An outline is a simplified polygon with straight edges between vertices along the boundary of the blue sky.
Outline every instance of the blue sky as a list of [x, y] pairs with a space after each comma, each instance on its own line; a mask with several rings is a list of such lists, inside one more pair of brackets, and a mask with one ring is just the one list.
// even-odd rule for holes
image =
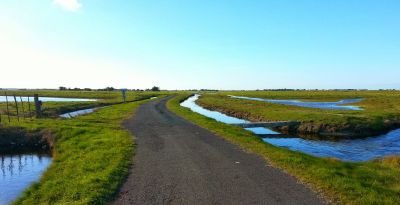
[[283, 0], [279, 1], [255, 0], [251, 1], [237, 0], [145, 0], [135, 0], [129, 1], [113, 0], [0, 0], [0, 65], [2, 80], [0, 87], [55, 88], [59, 86], [100, 88], [108, 86], [132, 88], [145, 88], [157, 85], [166, 89], [185, 89], [200, 88], [233, 89], [296, 88], [368, 88], [372, 89], [387, 88], [400, 88], [400, 1], [394, 0], [339, 0], [331, 1], [309, 0]]

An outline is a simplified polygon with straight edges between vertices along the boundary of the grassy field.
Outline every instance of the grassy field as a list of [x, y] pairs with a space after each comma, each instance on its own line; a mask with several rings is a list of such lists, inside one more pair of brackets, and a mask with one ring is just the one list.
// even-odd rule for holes
[[[248, 91], [242, 92], [238, 91], [236, 92], [221, 92], [210, 94], [204, 93], [197, 102], [208, 109], [217, 110], [232, 115], [254, 121], [269, 121], [294, 120], [304, 122], [296, 129], [299, 133], [310, 134], [321, 132], [336, 133], [349, 133], [360, 136], [365, 136], [379, 134], [400, 126], [400, 91]], [[308, 101], [337, 101], [343, 99], [364, 98], [361, 102], [353, 104], [361, 107], [365, 110], [358, 111], [346, 110], [328, 110], [284, 105], [241, 99], [233, 99], [227, 95], [243, 96], [272, 99], [298, 99]]]
[[105, 204], [111, 200], [114, 194], [127, 175], [131, 160], [134, 144], [132, 137], [123, 129], [121, 124], [122, 120], [130, 116], [135, 109], [144, 101], [117, 105], [104, 108], [92, 114], [66, 120], [52, 119], [40, 119], [23, 124], [19, 123], [15, 125], [25, 127], [31, 130], [45, 129], [51, 131], [56, 137], [55, 149], [53, 154], [54, 158], [52, 164], [41, 178], [40, 182], [30, 187], [14, 204]]
[[[11, 123], [3, 123], [3, 126], [24, 128], [29, 132], [36, 133], [44, 130], [51, 133], [55, 139], [53, 154], [53, 161], [50, 167], [46, 171], [38, 183], [34, 184], [27, 190], [21, 196], [14, 204], [106, 204], [113, 199], [115, 193], [124, 180], [128, 173], [128, 170], [132, 162], [132, 153], [134, 150], [134, 142], [132, 137], [121, 125], [122, 121], [132, 115], [134, 110], [141, 104], [149, 100], [143, 100], [124, 104], [116, 104], [101, 109], [91, 114], [81, 116], [71, 119], [57, 119], [45, 118], [17, 121], [14, 116]], [[42, 95], [66, 97], [88, 97], [108, 99], [116, 99], [107, 97], [102, 93], [90, 92], [90, 94], [82, 93], [75, 95], [70, 92], [66, 93], [62, 92], [42, 93]], [[130, 100], [140, 100], [156, 95], [162, 95], [162, 93], [148, 93], [129, 93]], [[74, 103], [47, 103], [58, 109], [62, 107], [76, 107]], [[81, 105], [86, 105], [86, 103], [75, 103]], [[118, 97], [118, 93], [112, 94]]]
[[[90, 108], [110, 105], [123, 102], [122, 95], [120, 91], [73, 91], [39, 90], [19, 90], [17, 91], [6, 91], [0, 92], [0, 96], [6, 92], [10, 96], [14, 95], [19, 96], [33, 96], [33, 94], [38, 94], [42, 97], [55, 97], [76, 98], [80, 98], [97, 99], [97, 101], [79, 102], [43, 102], [42, 110], [45, 117], [56, 117], [60, 114], [77, 110]], [[150, 98], [151, 97], [167, 94], [169, 92], [155, 92], [145, 91], [141, 92], [137, 91], [128, 91], [126, 95], [127, 101], [136, 101]], [[12, 115], [16, 115], [16, 108], [15, 103], [13, 97], [10, 97], [9, 109]], [[0, 103], [0, 114], [6, 114], [6, 103]], [[17, 96], [17, 99], [20, 113], [22, 113], [22, 104]], [[28, 103], [25, 102], [24, 105], [26, 116], [28, 116]], [[35, 109], [32, 102], [34, 98], [31, 98], [31, 109], [33, 113]], [[2, 117], [5, 119], [5, 116]]]
[[296, 177], [302, 182], [310, 185], [315, 191], [320, 192], [328, 199], [334, 202], [340, 202], [346, 204], [400, 204], [400, 157], [388, 157], [384, 159], [361, 163], [343, 162], [333, 159], [315, 157], [301, 153], [273, 146], [264, 142], [258, 137], [243, 129], [218, 122], [212, 119], [205, 117], [179, 105], [180, 102], [188, 97], [188, 95], [180, 95], [168, 102], [168, 108], [179, 115], [215, 133], [228, 141], [241, 147], [248, 151], [261, 156], [275, 166], [285, 170]]
[[[27, 96], [33, 96], [33, 94], [38, 94], [43, 97], [54, 97], [77, 98], [83, 98], [96, 99], [116, 101], [122, 101], [122, 96], [121, 91], [116, 90], [114, 91], [72, 91], [66, 90], [68, 91], [48, 90], [11, 90], [7, 91], [5, 90], [1, 90], [0, 95], [4, 95], [4, 92], [7, 92], [8, 95]], [[166, 93], [164, 92], [141, 91], [126, 91], [127, 100], [134, 100], [137, 95], [150, 95], [162, 93]]]

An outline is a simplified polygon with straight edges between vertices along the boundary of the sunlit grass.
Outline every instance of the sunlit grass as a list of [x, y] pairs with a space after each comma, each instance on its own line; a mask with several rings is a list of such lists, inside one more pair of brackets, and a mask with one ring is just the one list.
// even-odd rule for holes
[[[237, 92], [220, 92], [216, 94], [203, 94], [197, 102], [204, 107], [226, 113], [234, 114], [242, 116], [249, 120], [262, 121], [294, 120], [313, 124], [317, 126], [322, 125], [352, 130], [366, 130], [372, 133], [384, 132], [397, 126], [400, 126], [400, 91], [297, 91], [239, 91]], [[317, 101], [335, 101], [343, 99], [364, 98], [360, 102], [352, 104], [362, 107], [364, 110], [357, 111], [353, 110], [330, 110], [284, 105], [250, 100], [230, 98], [228, 95], [245, 96], [272, 99], [297, 99]]]
[[[97, 99], [97, 101], [77, 102], [43, 102], [42, 108], [44, 117], [57, 117], [61, 114], [77, 110], [85, 109], [110, 105], [123, 102], [121, 91], [60, 91], [38, 90], [21, 90], [17, 91], [6, 91], [9, 96], [9, 108], [10, 114], [15, 116], [17, 114], [16, 109], [15, 102], [12, 96], [14, 95], [19, 96], [28, 96], [32, 97], [30, 100], [30, 105], [32, 116], [35, 112], [35, 107], [33, 101], [33, 94], [38, 94], [42, 97], [57, 97], [74, 98]], [[144, 92], [136, 91], [128, 91], [126, 95], [126, 101], [136, 101], [150, 98], [156, 96], [164, 95], [169, 92], [152, 92], [148, 91]], [[29, 105], [27, 102], [21, 103], [19, 97], [17, 97], [17, 101], [19, 110], [19, 114], [23, 119], [23, 116], [29, 117]], [[6, 115], [7, 111], [7, 106], [5, 102], [0, 102], [0, 114], [2, 114], [3, 122], [8, 120]], [[2, 92], [0, 96], [5, 94]]]
[[112, 200], [118, 188], [123, 182], [128, 173], [132, 158], [132, 153], [134, 149], [134, 141], [132, 137], [121, 125], [122, 121], [132, 115], [135, 109], [145, 101], [134, 102], [110, 106], [91, 114], [71, 119], [35, 119], [32, 121], [12, 122], [9, 126], [15, 126], [24, 127], [31, 131], [38, 130], [49, 130], [56, 138], [55, 148], [53, 155], [54, 159], [51, 165], [41, 178], [39, 182], [30, 187], [14, 204], [105, 204]]
[[189, 95], [181, 95], [168, 102], [168, 108], [183, 117], [213, 132], [234, 144], [238, 145], [248, 151], [261, 156], [275, 166], [285, 170], [296, 177], [304, 183], [309, 184], [315, 191], [323, 193], [328, 199], [348, 204], [400, 204], [400, 169], [396, 164], [399, 162], [397, 157], [391, 157], [380, 160], [356, 163], [352, 162], [342, 162], [338, 160], [330, 158], [320, 158], [282, 148], [276, 147], [264, 142], [258, 137], [249, 132], [237, 127], [221, 123], [193, 112], [187, 108], [182, 107], [178, 104]]

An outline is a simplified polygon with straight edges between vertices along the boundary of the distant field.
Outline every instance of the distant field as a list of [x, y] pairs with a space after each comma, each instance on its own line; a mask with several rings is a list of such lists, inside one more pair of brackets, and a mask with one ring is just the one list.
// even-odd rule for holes
[[[40, 98], [41, 97], [53, 97], [76, 98], [80, 98], [97, 99], [97, 101], [83, 102], [43, 102], [43, 112], [44, 116], [51, 117], [56, 117], [60, 114], [77, 110], [109, 105], [121, 102], [123, 101], [121, 91], [68, 91], [46, 90], [28, 90], [8, 91], [0, 90], [0, 96], [4, 96], [6, 91], [9, 96], [15, 95], [18, 96], [29, 96], [33, 97], [34, 94], [38, 94]], [[151, 97], [166, 94], [167, 92], [136, 91], [135, 91], [128, 91], [126, 94], [126, 101], [135, 101], [140, 100], [147, 99]], [[14, 99], [11, 96], [10, 99], [9, 107], [11, 115], [16, 115], [16, 111]], [[0, 114], [6, 114], [6, 103], [0, 101]], [[18, 105], [21, 113], [22, 113], [22, 104], [17, 96]], [[34, 110], [33, 98], [31, 98], [31, 108], [33, 112]], [[28, 109], [28, 103], [24, 102], [24, 106], [26, 112]]]
[[[197, 103], [209, 109], [216, 110], [232, 115], [254, 121], [267, 121], [294, 120], [303, 122], [300, 127], [292, 128], [281, 128], [302, 133], [309, 134], [321, 132], [336, 133], [334, 132], [349, 133], [352, 135], [361, 135], [365, 136], [384, 132], [400, 125], [400, 91], [237, 91], [235, 92], [220, 92], [212, 94], [208, 93], [204, 93]], [[336, 101], [344, 99], [364, 98], [361, 102], [351, 104], [359, 106], [364, 109], [360, 111], [342, 110], [327, 110], [284, 105], [241, 99], [233, 99], [227, 95], [244, 96], [271, 99], [296, 99], [306, 101]]]

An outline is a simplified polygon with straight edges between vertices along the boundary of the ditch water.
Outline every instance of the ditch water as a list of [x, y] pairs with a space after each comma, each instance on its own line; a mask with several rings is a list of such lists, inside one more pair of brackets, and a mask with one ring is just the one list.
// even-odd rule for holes
[[0, 154], [0, 205], [4, 205], [9, 204], [19, 196], [21, 195], [21, 193], [33, 183], [38, 181], [43, 173], [51, 163], [52, 159], [49, 154], [32, 153], [22, 154]]
[[[269, 129], [261, 127], [255, 128], [245, 128], [257, 135], [262, 136], [263, 141], [279, 147], [287, 148], [291, 150], [298, 151], [319, 157], [333, 157], [345, 161], [367, 161], [373, 159], [391, 155], [400, 155], [400, 129], [394, 130], [386, 134], [374, 137], [359, 139], [328, 140], [306, 139], [296, 136], [289, 136], [281, 137], [281, 134]], [[250, 123], [249, 121], [225, 115], [225, 114], [215, 111], [208, 110], [196, 104], [195, 102], [199, 97], [199, 95], [194, 95], [181, 103], [181, 106], [186, 107], [197, 113], [224, 123], [230, 124], [241, 123]]]
[[[92, 113], [99, 109], [106, 107], [106, 106], [102, 107], [99, 107], [86, 109], [74, 111], [73, 112], [65, 113], [58, 116], [62, 118], [67, 118], [67, 119], [76, 117], [78, 116]], [[155, 99], [159, 97], [150, 97], [152, 98], [148, 98], [151, 99]]]
[[[96, 99], [92, 99], [76, 98], [70, 98], [52, 97], [39, 97], [39, 100], [43, 102], [84, 102], [97, 101]], [[6, 102], [6, 96], [0, 96], [0, 102]], [[15, 99], [14, 98], [10, 96], [8, 96], [8, 101], [11, 102]], [[21, 97], [22, 99], [22, 101], [26, 102], [28, 101], [28, 97]], [[33, 102], [33, 97], [30, 97], [30, 101]], [[17, 101], [20, 102], [20, 98], [18, 97], [17, 96]]]
[[101, 108], [88, 108], [90, 109], [85, 109], [71, 112], [60, 115], [61, 118], [73, 118], [77, 116], [91, 113]]
[[364, 99], [360, 98], [356, 99], [348, 99], [342, 100], [335, 102], [306, 102], [298, 100], [283, 100], [269, 99], [257, 98], [238, 96], [230, 96], [230, 97], [238, 99], [252, 100], [272, 103], [279, 104], [296, 106], [312, 108], [326, 109], [335, 110], [363, 110], [363, 109], [357, 106], [344, 105], [347, 104], [359, 102]]

